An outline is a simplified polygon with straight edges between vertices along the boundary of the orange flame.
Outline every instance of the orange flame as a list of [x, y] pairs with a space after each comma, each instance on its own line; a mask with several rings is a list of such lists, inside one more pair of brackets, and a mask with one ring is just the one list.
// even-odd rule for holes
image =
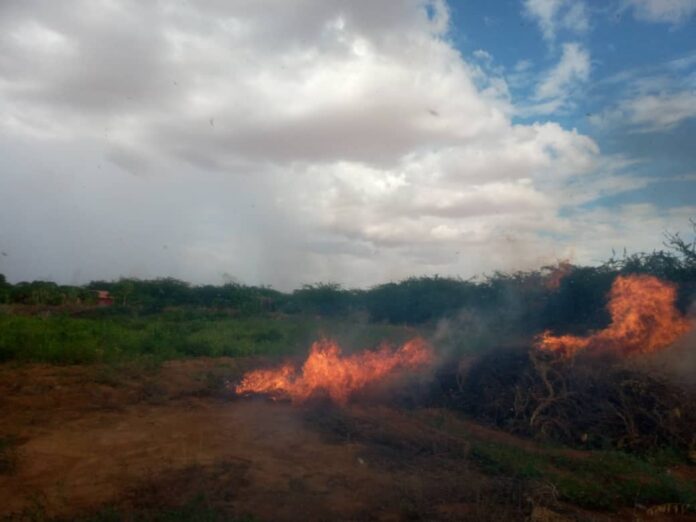
[[429, 344], [421, 338], [414, 338], [395, 351], [385, 344], [376, 351], [368, 351], [348, 356], [341, 356], [341, 349], [335, 341], [323, 340], [313, 343], [309, 356], [303, 365], [299, 374], [293, 366], [288, 364], [276, 369], [255, 370], [246, 374], [235, 390], [237, 394], [258, 393], [280, 396], [288, 396], [293, 402], [300, 403], [306, 401], [318, 390], [324, 390], [333, 401], [339, 404], [345, 404], [353, 393], [376, 381], [400, 369], [413, 369], [430, 364], [434, 359], [433, 351]]
[[651, 353], [670, 345], [693, 326], [675, 307], [676, 293], [676, 286], [649, 275], [633, 275], [631, 276], [617, 276], [609, 293], [608, 309], [611, 319], [610, 325], [605, 329], [585, 337], [570, 335], [553, 336], [548, 330], [537, 339], [536, 344], [541, 349], [560, 352], [569, 357], [582, 350], [609, 351], [626, 355], [640, 353]]

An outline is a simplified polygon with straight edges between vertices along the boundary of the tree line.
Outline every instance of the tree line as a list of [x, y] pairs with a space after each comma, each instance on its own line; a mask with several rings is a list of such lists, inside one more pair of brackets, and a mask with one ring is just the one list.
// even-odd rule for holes
[[479, 279], [466, 279], [446, 277], [414, 277], [398, 282], [385, 283], [368, 289], [346, 289], [335, 283], [316, 283], [285, 293], [268, 287], [231, 283], [220, 285], [194, 285], [172, 278], [146, 280], [126, 278], [115, 281], [95, 281], [83, 286], [60, 285], [46, 280], [11, 284], [0, 273], [0, 304], [55, 306], [70, 305], [96, 305], [98, 290], [107, 290], [114, 300], [111, 312], [150, 313], [173, 307], [188, 307], [231, 310], [240, 315], [276, 313], [327, 316], [363, 314], [371, 321], [415, 325], [468, 313], [496, 318], [500, 322], [524, 325], [525, 329], [594, 328], [602, 326], [609, 320], [605, 309], [606, 295], [616, 275], [632, 273], [650, 274], [679, 284], [679, 307], [685, 311], [696, 298], [696, 240], [689, 242], [676, 235], [665, 236], [664, 248], [649, 253], [615, 256], [598, 266], [563, 265], [510, 273], [498, 272]]

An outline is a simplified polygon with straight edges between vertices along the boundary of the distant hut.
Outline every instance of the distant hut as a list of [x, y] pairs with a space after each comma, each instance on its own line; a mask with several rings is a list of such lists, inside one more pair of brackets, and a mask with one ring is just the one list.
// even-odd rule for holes
[[103, 306], [101, 307], [109, 306], [113, 305], [114, 301], [113, 297], [111, 296], [109, 291], [103, 290], [97, 290], [97, 302], [98, 306]]

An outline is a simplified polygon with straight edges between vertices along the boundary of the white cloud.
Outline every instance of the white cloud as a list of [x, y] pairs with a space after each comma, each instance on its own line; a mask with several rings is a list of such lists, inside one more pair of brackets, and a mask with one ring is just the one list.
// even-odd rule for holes
[[515, 64], [514, 69], [514, 71], [519, 73], [524, 72], [531, 68], [533, 64], [530, 60], [520, 60]]
[[643, 94], [624, 100], [614, 107], [610, 108], [591, 118], [592, 123], [599, 126], [627, 126], [636, 132], [662, 132], [670, 130], [687, 120], [696, 117], [696, 91], [681, 91], [677, 92], [652, 94]]
[[591, 116], [590, 121], [598, 127], [627, 129], [637, 133], [669, 131], [696, 116], [696, 53], [692, 52], [666, 62], [655, 65], [623, 70], [597, 83], [598, 88], [618, 89], [613, 97], [618, 100], [602, 111]]
[[573, 104], [572, 96], [577, 92], [577, 88], [588, 81], [591, 73], [591, 62], [589, 52], [577, 43], [564, 43], [562, 50], [562, 54], [557, 64], [543, 74], [535, 90], [533, 103], [518, 108], [518, 113], [522, 115], [538, 115], [551, 114], [565, 109]]
[[567, 30], [577, 34], [583, 33], [587, 31], [589, 27], [589, 18], [584, 0], [524, 0], [523, 4], [525, 14], [537, 22], [545, 40], [553, 43], [559, 30]]
[[652, 22], [675, 24], [683, 23], [693, 16], [696, 11], [696, 0], [628, 0], [627, 4], [634, 9], [635, 17], [641, 20]]
[[[597, 145], [588, 137], [554, 123], [514, 125], [505, 81], [466, 61], [447, 39], [448, 15], [444, 2], [375, 0], [346, 3], [333, 0], [204, 1], [199, 3], [115, 1], [99, 3], [75, 0], [69, 6], [46, 2], [7, 2], [0, 4], [0, 135], [0, 245], [5, 253], [0, 270], [13, 279], [47, 277], [68, 281], [124, 275], [179, 277], [197, 282], [216, 281], [229, 272], [243, 281], [289, 287], [305, 282], [331, 279], [358, 286], [420, 273], [472, 275], [483, 270], [523, 268], [551, 260], [558, 252], [549, 235], [569, 229], [559, 210], [569, 201], [565, 187], [590, 174], [602, 163]], [[561, 60], [538, 87], [539, 101], [565, 104], [573, 86], [589, 76], [589, 55], [575, 43], [566, 45]]]
[[578, 34], [587, 32], [589, 29], [589, 16], [587, 12], [587, 8], [584, 2], [575, 0], [570, 4], [561, 21], [561, 26]]
[[612, 208], [599, 208], [579, 214], [572, 215], [572, 219], [565, 220], [558, 234], [566, 239], [558, 239], [558, 249], [565, 243], [568, 256], [574, 262], [595, 264], [606, 260], [613, 250], [620, 256], [624, 249], [628, 252], [649, 252], [659, 247], [658, 243], [666, 231], [680, 231], [688, 236], [690, 226], [689, 221], [696, 212], [696, 206], [684, 206], [661, 210], [647, 203], [623, 205]]
[[590, 71], [590, 60], [589, 53], [577, 43], [567, 43], [563, 45], [563, 52], [558, 64], [552, 69], [549, 72], [543, 81], [537, 87], [536, 94], [539, 99], [561, 98], [565, 97], [568, 89], [576, 82], [585, 82], [589, 79]]
[[628, 115], [630, 123], [644, 130], [658, 131], [670, 129], [688, 119], [696, 117], [696, 91], [686, 91], [677, 93], [654, 95], [648, 95], [628, 100], [622, 107]]
[[478, 49], [473, 52], [474, 59], [475, 58], [486, 63], [490, 63], [494, 60], [493, 59], [492, 55], [486, 51], [482, 49]]
[[524, 7], [528, 15], [535, 18], [545, 39], [550, 40], [555, 39], [556, 29], [556, 22], [557, 14], [563, 4], [563, 0], [525, 0]]

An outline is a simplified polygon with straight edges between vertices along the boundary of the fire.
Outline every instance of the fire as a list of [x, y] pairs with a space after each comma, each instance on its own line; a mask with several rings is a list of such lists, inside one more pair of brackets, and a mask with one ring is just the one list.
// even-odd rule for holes
[[291, 365], [287, 364], [275, 369], [261, 369], [247, 373], [235, 390], [237, 394], [260, 393], [275, 396], [288, 396], [293, 402], [300, 403], [306, 401], [318, 390], [324, 390], [331, 400], [339, 404], [346, 404], [352, 394], [368, 385], [400, 370], [414, 369], [430, 364], [434, 359], [433, 351], [429, 344], [421, 338], [414, 338], [395, 350], [385, 344], [376, 351], [369, 351], [342, 357], [340, 347], [336, 342], [324, 339], [313, 343], [308, 357], [299, 372]]
[[605, 329], [584, 337], [569, 335], [554, 336], [548, 331], [543, 333], [537, 340], [537, 346], [541, 349], [560, 352], [567, 356], [572, 356], [579, 351], [584, 350], [611, 352], [626, 354], [651, 353], [670, 345], [693, 326], [675, 307], [676, 293], [675, 285], [647, 275], [633, 275], [631, 276], [617, 276], [609, 293], [608, 309], [611, 319], [610, 325]]

